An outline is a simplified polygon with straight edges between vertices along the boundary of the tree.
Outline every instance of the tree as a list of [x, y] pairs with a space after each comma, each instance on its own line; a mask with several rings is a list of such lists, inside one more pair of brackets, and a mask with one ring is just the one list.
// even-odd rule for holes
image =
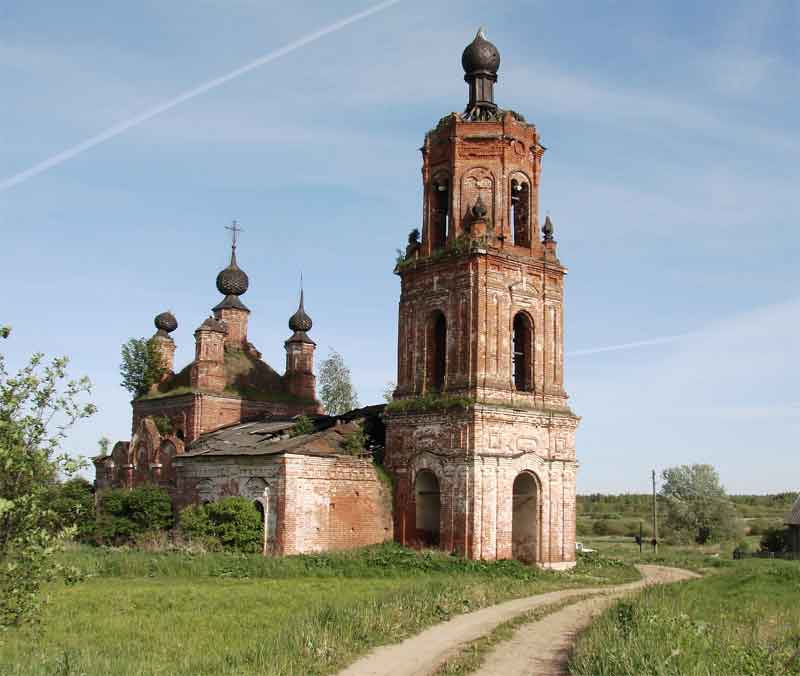
[[388, 381], [384, 387], [383, 396], [384, 400], [387, 404], [392, 402], [394, 397], [394, 392], [396, 388], [396, 384], [392, 381]]
[[51, 532], [53, 515], [47, 504], [47, 492], [59, 476], [71, 476], [83, 463], [70, 457], [60, 449], [73, 425], [96, 412], [95, 405], [81, 401], [91, 390], [89, 379], [69, 380], [66, 373], [68, 362], [66, 357], [56, 358], [46, 365], [42, 354], [34, 354], [27, 365], [13, 376], [7, 372], [4, 358], [0, 354], [0, 627], [17, 625], [36, 617], [41, 584], [52, 577], [58, 569], [50, 563], [50, 556], [58, 544], [57, 537]]
[[136, 398], [146, 395], [153, 384], [159, 383], [165, 371], [153, 341], [143, 338], [132, 338], [123, 344], [121, 350], [122, 362], [120, 366], [120, 372], [122, 379], [121, 385]]
[[357, 395], [351, 382], [350, 370], [345, 364], [341, 355], [331, 348], [328, 356], [322, 363], [319, 376], [321, 401], [329, 415], [339, 415], [359, 407]]
[[666, 507], [665, 526], [675, 534], [676, 538], [688, 541], [693, 540], [700, 544], [734, 538], [740, 534], [741, 529], [734, 506], [721, 484], [717, 472], [711, 465], [696, 464], [679, 466], [664, 470], [662, 474], [664, 482], [661, 492]]

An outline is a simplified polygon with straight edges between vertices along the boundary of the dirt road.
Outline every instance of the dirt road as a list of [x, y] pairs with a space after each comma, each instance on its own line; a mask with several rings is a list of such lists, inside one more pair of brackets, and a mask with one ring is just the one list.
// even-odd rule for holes
[[633, 583], [611, 587], [563, 590], [517, 599], [459, 616], [431, 628], [398, 644], [378, 648], [340, 673], [339, 676], [427, 676], [458, 650], [459, 646], [488, 634], [499, 624], [527, 611], [574, 597], [594, 593], [598, 595], [549, 615], [541, 620], [521, 627], [510, 641], [502, 643], [487, 659], [479, 674], [498, 676], [563, 674], [570, 648], [578, 631], [590, 623], [593, 617], [620, 595], [649, 585], [667, 583], [697, 577], [694, 573], [678, 569], [644, 565], [639, 567], [644, 579]]

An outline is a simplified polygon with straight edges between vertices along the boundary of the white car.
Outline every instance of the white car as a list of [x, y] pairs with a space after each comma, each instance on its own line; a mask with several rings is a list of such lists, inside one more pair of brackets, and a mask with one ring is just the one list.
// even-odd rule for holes
[[586, 547], [580, 542], [576, 542], [575, 546], [577, 552], [587, 553], [591, 553], [597, 551], [594, 549]]

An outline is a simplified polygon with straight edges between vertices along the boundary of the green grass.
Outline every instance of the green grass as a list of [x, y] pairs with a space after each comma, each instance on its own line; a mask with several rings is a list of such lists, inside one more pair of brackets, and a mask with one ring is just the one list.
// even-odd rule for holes
[[648, 675], [677, 676], [800, 674], [800, 563], [794, 562], [760, 560], [738, 561], [716, 574], [694, 581], [648, 589], [636, 598], [619, 601], [581, 636], [570, 666], [572, 676], [644, 676]]
[[161, 553], [106, 550], [78, 546], [62, 555], [63, 562], [79, 567], [89, 577], [75, 587], [51, 586], [40, 631], [30, 628], [0, 634], [0, 675], [56, 674], [332, 674], [374, 646], [402, 639], [448, 617], [512, 598], [559, 589], [625, 582], [639, 577], [633, 567], [614, 561], [581, 561], [573, 572], [559, 573], [543, 571], [513, 562], [474, 562], [435, 552], [416, 553], [390, 544], [346, 553], [266, 559], [256, 555]]
[[727, 543], [704, 546], [694, 545], [683, 546], [660, 544], [655, 554], [649, 544], [644, 544], [640, 553], [639, 547], [629, 538], [609, 536], [610, 537], [592, 537], [578, 538], [584, 545], [596, 550], [599, 556], [612, 557], [633, 564], [648, 564], [678, 567], [702, 573], [711, 572], [719, 569], [733, 566], [732, 553], [735, 543]]

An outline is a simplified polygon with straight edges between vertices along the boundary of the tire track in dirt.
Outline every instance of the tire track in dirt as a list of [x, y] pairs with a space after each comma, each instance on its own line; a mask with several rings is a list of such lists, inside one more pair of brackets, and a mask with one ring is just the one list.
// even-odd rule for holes
[[[696, 574], [683, 570], [658, 566], [638, 565], [644, 579], [633, 583], [611, 587], [572, 589], [551, 592], [509, 601], [456, 617], [448, 621], [434, 626], [397, 644], [380, 647], [340, 672], [338, 676], [427, 676], [456, 652], [460, 647], [489, 633], [498, 625], [522, 613], [544, 606], [591, 593], [602, 596], [577, 603], [531, 624], [522, 626], [510, 641], [500, 644], [488, 657], [483, 668], [477, 673], [507, 676], [518, 674], [560, 674], [564, 671], [538, 671], [532, 669], [551, 669], [557, 664], [565, 664], [577, 632], [591, 621], [592, 602], [609, 603], [616, 597], [652, 584], [660, 584], [693, 578]], [[536, 640], [538, 653], [526, 647], [531, 640]], [[571, 615], [561, 615], [573, 610]]]

